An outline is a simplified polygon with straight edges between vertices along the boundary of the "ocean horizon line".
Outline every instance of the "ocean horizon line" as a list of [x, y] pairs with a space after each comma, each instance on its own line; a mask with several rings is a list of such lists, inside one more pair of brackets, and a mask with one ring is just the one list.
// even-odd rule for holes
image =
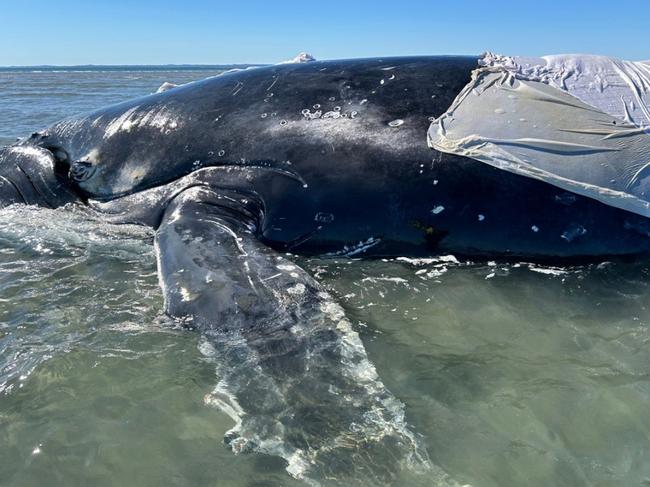
[[203, 70], [226, 69], [256, 67], [268, 65], [272, 63], [244, 63], [222, 64], [166, 63], [168, 64], [87, 64], [65, 65], [48, 64], [32, 65], [6, 65], [0, 66], [0, 71], [8, 71], [15, 70], [19, 71], [32, 70], [85, 70], [92, 71], [100, 69], [109, 70], [138, 69], [149, 69], [153, 70], [164, 69], [188, 69]]

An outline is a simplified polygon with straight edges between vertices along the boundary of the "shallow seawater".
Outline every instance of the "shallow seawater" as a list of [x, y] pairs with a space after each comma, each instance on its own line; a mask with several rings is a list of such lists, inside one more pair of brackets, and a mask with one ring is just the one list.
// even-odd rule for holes
[[[405, 404], [410, 428], [422, 437], [434, 465], [459, 484], [478, 486], [535, 485], [646, 485], [650, 478], [650, 416], [647, 405], [650, 398], [649, 268], [644, 264], [606, 263], [564, 268], [537, 265], [457, 262], [450, 258], [427, 260], [350, 261], [297, 259], [333, 291], [360, 333], [369, 355], [386, 386]], [[222, 436], [233, 425], [228, 416], [204, 402], [218, 380], [214, 364], [199, 352], [199, 334], [177, 328], [162, 315], [150, 232], [139, 227], [107, 225], [81, 210], [48, 210], [14, 207], [0, 211], [0, 476], [3, 485], [303, 485], [287, 476], [282, 459], [259, 455], [234, 455], [222, 445]], [[435, 485], [415, 474], [411, 485]]]
[[[406, 419], [427, 450], [433, 467], [428, 474], [404, 473], [395, 485], [435, 486], [443, 476], [446, 485], [471, 485], [475, 487], [534, 486], [650, 486], [650, 311], [650, 262], [620, 263], [608, 262], [561, 268], [522, 263], [462, 262], [448, 257], [435, 259], [348, 260], [294, 259], [324, 283], [342, 304], [386, 387], [406, 405]], [[0, 210], [0, 486], [170, 485], [185, 486], [298, 486], [306, 484], [287, 475], [283, 459], [255, 454], [235, 455], [224, 447], [222, 437], [233, 425], [231, 418], [205, 400], [219, 381], [214, 361], [201, 352], [199, 333], [179, 328], [163, 315], [151, 231], [135, 226], [108, 225], [81, 207], [51, 210], [15, 206]], [[75, 84], [80, 112], [104, 104], [86, 93], [96, 92], [119, 99], [110, 73], [96, 74], [107, 89], [67, 73], [57, 82]], [[0, 86], [0, 104], [31, 115], [33, 121], [2, 127], [5, 142], [52, 121], [10, 96]], [[179, 81], [170, 75], [146, 74], [137, 94], [151, 92], [164, 80]], [[51, 98], [52, 114], [67, 115], [64, 99]], [[34, 91], [47, 99], [47, 82]], [[351, 485], [342, 480], [324, 481], [323, 485]]]
[[363, 327], [366, 347], [386, 385], [407, 404], [407, 416], [416, 431], [425, 436], [430, 458], [458, 481], [477, 486], [538, 485], [650, 485], [650, 416], [647, 409], [650, 396], [649, 312], [646, 305], [650, 296], [648, 263], [605, 263], [577, 267], [557, 268], [526, 264], [420, 263], [416, 265], [391, 261], [324, 264], [322, 276], [343, 298], [350, 316]]

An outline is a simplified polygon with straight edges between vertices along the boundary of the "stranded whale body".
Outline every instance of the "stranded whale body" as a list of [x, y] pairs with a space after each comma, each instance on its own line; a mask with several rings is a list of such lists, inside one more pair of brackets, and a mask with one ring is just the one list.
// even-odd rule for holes
[[[51, 207], [73, 204], [86, 205], [110, 222], [143, 224], [154, 227], [159, 276], [168, 315], [203, 333], [202, 349], [217, 360], [219, 383], [207, 401], [225, 410], [236, 423], [225, 439], [234, 452], [255, 451], [284, 457], [290, 474], [316, 484], [336, 478], [371, 485], [392, 480], [402, 468], [420, 470], [444, 479], [430, 464], [417, 436], [408, 428], [403, 404], [384, 387], [343, 310], [320, 284], [286, 255], [328, 255], [341, 257], [424, 256], [453, 253], [465, 256], [565, 260], [636, 256], [650, 251], [643, 168], [648, 162], [648, 136], [643, 126], [636, 126], [587, 103], [548, 82], [520, 79], [510, 66], [488, 66], [483, 57], [415, 57], [283, 64], [234, 72], [176, 87], [58, 123], [0, 151], [0, 199], [3, 204], [21, 203]], [[569, 121], [577, 109], [576, 125], [553, 128], [554, 110], [534, 110], [540, 98]], [[529, 127], [520, 111], [536, 121]]]

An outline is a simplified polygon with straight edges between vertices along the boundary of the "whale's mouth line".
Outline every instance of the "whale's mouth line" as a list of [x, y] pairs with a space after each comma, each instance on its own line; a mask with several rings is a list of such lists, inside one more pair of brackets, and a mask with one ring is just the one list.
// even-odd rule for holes
[[[33, 190], [39, 197], [46, 206], [51, 209], [55, 207], [50, 204], [47, 198], [34, 182], [27, 172], [19, 165], [21, 164], [16, 164], [19, 171], [30, 186]], [[23, 197], [21, 192], [21, 197]]]
[[25, 203], [25, 205], [27, 200], [26, 200], [25, 196], [18, 186], [11, 178], [1, 175], [0, 176], [0, 181], [4, 181], [5, 182], [14, 190], [16, 194], [22, 201], [21, 203]]

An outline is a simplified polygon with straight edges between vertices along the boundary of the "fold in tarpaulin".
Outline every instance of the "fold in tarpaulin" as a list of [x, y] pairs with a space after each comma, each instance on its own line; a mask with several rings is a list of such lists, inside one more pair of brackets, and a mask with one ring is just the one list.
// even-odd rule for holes
[[567, 92], [584, 102], [609, 114], [640, 127], [650, 127], [650, 61], [636, 62], [621, 60], [604, 56], [588, 55], [557, 55], [534, 58], [502, 56], [487, 52], [479, 60], [479, 66], [508, 70], [520, 80], [539, 81]]
[[[524, 61], [487, 54], [482, 58], [480, 67], [472, 73], [472, 80], [457, 97], [448, 111], [432, 123], [428, 133], [429, 145], [436, 150], [470, 157], [505, 170], [544, 181], [559, 187], [650, 218], [650, 134], [646, 133], [648, 107], [624, 97], [630, 96], [637, 100], [647, 100], [650, 95], [649, 79], [638, 85], [638, 92], [623, 94], [623, 84], [614, 83], [606, 70], [594, 66], [606, 66], [605, 57], [555, 56], [547, 58], [557, 60], [536, 68], [530, 60]], [[612, 96], [623, 98], [627, 116], [607, 112], [613, 107]], [[614, 64], [623, 65], [621, 61], [609, 60]]]

